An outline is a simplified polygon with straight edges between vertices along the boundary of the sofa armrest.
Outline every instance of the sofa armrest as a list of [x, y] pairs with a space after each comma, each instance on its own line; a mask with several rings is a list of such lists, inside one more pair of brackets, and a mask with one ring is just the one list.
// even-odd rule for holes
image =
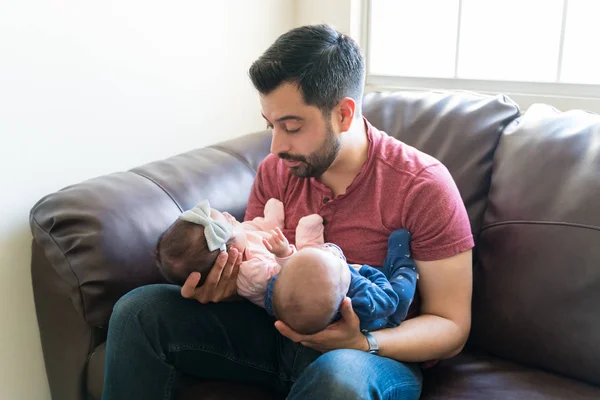
[[228, 211], [242, 219], [258, 164], [269, 152], [271, 132], [265, 131], [247, 135], [213, 146], [194, 150], [132, 169], [84, 181], [47, 195], [35, 204], [30, 213], [30, 226], [33, 237], [31, 272], [35, 303], [47, 373], [53, 398], [63, 400], [84, 400], [88, 389], [85, 381], [87, 357], [103, 339], [114, 304], [122, 295], [139, 286], [165, 281], [155, 265], [153, 254], [157, 238], [183, 212], [207, 197], [214, 207]]
[[52, 399], [71, 400], [85, 400], [85, 386], [84, 371], [88, 355], [93, 347], [93, 330], [76, 310], [71, 299], [69, 286], [57, 273], [44, 254], [41, 246], [34, 241], [32, 245], [32, 257], [31, 270], [35, 304], [46, 368]]

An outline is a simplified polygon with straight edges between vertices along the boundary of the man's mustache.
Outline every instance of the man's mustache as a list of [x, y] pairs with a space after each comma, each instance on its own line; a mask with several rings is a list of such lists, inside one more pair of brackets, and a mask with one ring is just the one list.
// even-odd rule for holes
[[292, 155], [288, 153], [278, 153], [278, 157], [281, 159], [285, 160], [302, 162], [307, 163], [308, 163], [307, 159], [303, 156], [299, 155]]

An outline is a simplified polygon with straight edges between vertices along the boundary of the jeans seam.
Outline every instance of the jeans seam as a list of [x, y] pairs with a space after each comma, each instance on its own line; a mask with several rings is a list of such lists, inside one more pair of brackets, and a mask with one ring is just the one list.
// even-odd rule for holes
[[200, 351], [228, 359], [228, 360], [238, 364], [257, 369], [267, 373], [271, 374], [280, 378], [279, 374], [275, 371], [268, 368], [262, 365], [256, 364], [242, 360], [230, 354], [223, 353], [210, 348], [204, 346], [192, 345], [170, 345], [168, 350], [172, 353], [191, 350]]
[[298, 346], [294, 355], [294, 359], [292, 363], [292, 368], [290, 376], [285, 378], [280, 375], [280, 379], [284, 380], [290, 383], [295, 383], [294, 374], [296, 370], [296, 366], [299, 352], [303, 351], [302, 347]]
[[391, 387], [388, 387], [382, 394], [382, 398], [385, 399], [388, 394], [400, 388], [417, 388], [421, 387], [421, 383], [417, 383], [407, 380], [399, 383]]
[[175, 369], [171, 366], [169, 376], [167, 382], [166, 390], [164, 396], [164, 400], [170, 400], [173, 398], [172, 396], [173, 382], [175, 375]]

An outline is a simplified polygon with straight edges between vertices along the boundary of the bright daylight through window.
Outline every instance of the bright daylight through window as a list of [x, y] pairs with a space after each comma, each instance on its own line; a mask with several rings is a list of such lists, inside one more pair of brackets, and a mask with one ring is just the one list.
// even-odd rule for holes
[[367, 2], [367, 36], [369, 83], [377, 85], [395, 82], [397, 86], [443, 87], [452, 88], [478, 89], [510, 87], [512, 91], [600, 98], [600, 57], [597, 53], [600, 40], [600, 0], [372, 0]]

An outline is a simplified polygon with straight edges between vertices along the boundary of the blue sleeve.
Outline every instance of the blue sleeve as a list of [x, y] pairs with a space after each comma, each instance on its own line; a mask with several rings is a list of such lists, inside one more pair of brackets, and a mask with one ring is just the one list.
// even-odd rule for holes
[[387, 278], [394, 291], [398, 296], [399, 300], [398, 305], [394, 313], [389, 318], [388, 327], [393, 327], [399, 325], [406, 317], [415, 294], [418, 276], [415, 262], [410, 257], [409, 245], [410, 235], [406, 230], [399, 230], [392, 233], [389, 239], [389, 246], [388, 253], [382, 271]]
[[272, 298], [274, 285], [276, 280], [279, 274], [275, 274], [269, 281], [266, 292], [265, 297], [265, 302], [264, 306], [267, 313], [271, 316], [275, 316], [274, 314], [272, 302]]
[[351, 283], [348, 295], [351, 299], [353, 308], [361, 321], [361, 329], [373, 330], [375, 321], [384, 321], [379, 328], [384, 326], [388, 316], [395, 312], [399, 299], [390, 283], [384, 274], [375, 268], [365, 265], [358, 271], [351, 267]]

